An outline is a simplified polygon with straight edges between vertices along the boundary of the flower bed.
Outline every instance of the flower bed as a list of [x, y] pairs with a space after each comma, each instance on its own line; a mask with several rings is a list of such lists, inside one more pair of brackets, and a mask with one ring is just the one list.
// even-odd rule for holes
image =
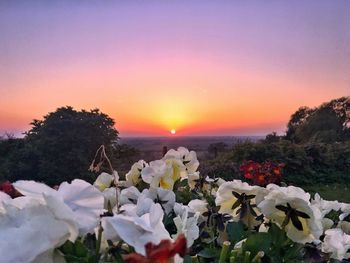
[[176, 150], [169, 150], [162, 159], [147, 163], [142, 160], [134, 164], [122, 180], [116, 171], [100, 174], [93, 185], [77, 178], [70, 183], [64, 182], [58, 187], [52, 188], [42, 183], [31, 181], [19, 181], [0, 186], [0, 246], [1, 262], [186, 262], [306, 262], [325, 262], [350, 259], [350, 204], [324, 200], [317, 194], [313, 197], [302, 189], [294, 186], [283, 187], [269, 182], [280, 183], [283, 166], [267, 162], [263, 164], [247, 163], [241, 167], [245, 177], [255, 183], [271, 183], [263, 187], [236, 180], [227, 182], [219, 178], [210, 178], [200, 175], [197, 170], [199, 165], [195, 152], [180, 147]]

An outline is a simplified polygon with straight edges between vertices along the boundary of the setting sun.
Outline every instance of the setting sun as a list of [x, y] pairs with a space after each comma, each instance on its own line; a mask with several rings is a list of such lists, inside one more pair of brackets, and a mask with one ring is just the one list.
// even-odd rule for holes
[[171, 134], [175, 135], [176, 134], [176, 130], [175, 129], [171, 129], [170, 132]]

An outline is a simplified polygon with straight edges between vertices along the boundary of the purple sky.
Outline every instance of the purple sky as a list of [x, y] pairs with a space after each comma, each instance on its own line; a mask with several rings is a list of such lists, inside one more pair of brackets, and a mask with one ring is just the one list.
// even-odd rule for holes
[[289, 117], [298, 107], [304, 105], [315, 106], [330, 99], [350, 94], [350, 1], [163, 1], [0, 1], [0, 134], [5, 131], [18, 133], [29, 128], [28, 123], [34, 118], [38, 118], [60, 106], [71, 105], [79, 109], [99, 108], [115, 118], [122, 135], [160, 135], [172, 128], [182, 130], [182, 134], [195, 135], [265, 134], [273, 130], [283, 132]]

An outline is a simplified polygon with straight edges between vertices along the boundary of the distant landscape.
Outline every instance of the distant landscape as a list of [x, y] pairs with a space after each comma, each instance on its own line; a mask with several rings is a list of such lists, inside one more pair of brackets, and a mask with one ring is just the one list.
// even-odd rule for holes
[[208, 147], [212, 144], [219, 143], [223, 143], [227, 145], [227, 148], [232, 148], [235, 144], [249, 141], [250, 142], [255, 142], [261, 139], [265, 139], [265, 136], [169, 136], [167, 137], [121, 137], [119, 141], [120, 144], [126, 144], [139, 150], [141, 158], [147, 161], [153, 160], [157, 158], [161, 158], [163, 151], [163, 147], [167, 147], [167, 149], [176, 149], [181, 146], [187, 147], [190, 150], [196, 151], [198, 159], [206, 159], [208, 156]]

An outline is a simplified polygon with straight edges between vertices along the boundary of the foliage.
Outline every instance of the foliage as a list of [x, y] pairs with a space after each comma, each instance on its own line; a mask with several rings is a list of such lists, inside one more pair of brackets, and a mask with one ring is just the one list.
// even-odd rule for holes
[[25, 135], [23, 139], [10, 139], [0, 141], [0, 180], [6, 180], [32, 179], [45, 182], [51, 185], [59, 184], [63, 179], [69, 181], [75, 178], [82, 178], [88, 181], [93, 181], [93, 175], [88, 172], [89, 163], [93, 158], [95, 152], [100, 145], [106, 145], [109, 152], [118, 150], [112, 147], [118, 141], [118, 133], [114, 126], [114, 120], [109, 117], [105, 114], [96, 109], [89, 111], [76, 111], [72, 107], [65, 107], [59, 108], [54, 112], [49, 113], [41, 120], [35, 120], [31, 123], [32, 127]]
[[329, 143], [350, 140], [350, 97], [343, 97], [323, 104], [316, 108], [301, 107], [292, 115], [287, 127], [286, 138], [297, 143], [314, 142]]
[[[218, 156], [218, 158], [210, 162], [206, 162], [206, 170], [220, 170], [215, 168], [217, 165], [221, 169], [218, 173], [222, 178], [229, 179], [240, 178], [239, 170], [237, 169], [241, 163], [248, 161], [261, 162], [268, 160], [279, 163], [284, 163], [284, 181], [289, 184], [302, 185], [310, 185], [316, 182], [323, 183], [343, 182], [348, 184], [350, 177], [350, 141], [339, 143], [328, 144], [320, 143], [296, 144], [286, 140], [280, 140], [274, 143], [263, 141], [255, 142], [246, 142], [234, 145], [232, 149], [227, 153]], [[230, 163], [232, 168], [227, 169], [219, 164], [227, 164]]]

